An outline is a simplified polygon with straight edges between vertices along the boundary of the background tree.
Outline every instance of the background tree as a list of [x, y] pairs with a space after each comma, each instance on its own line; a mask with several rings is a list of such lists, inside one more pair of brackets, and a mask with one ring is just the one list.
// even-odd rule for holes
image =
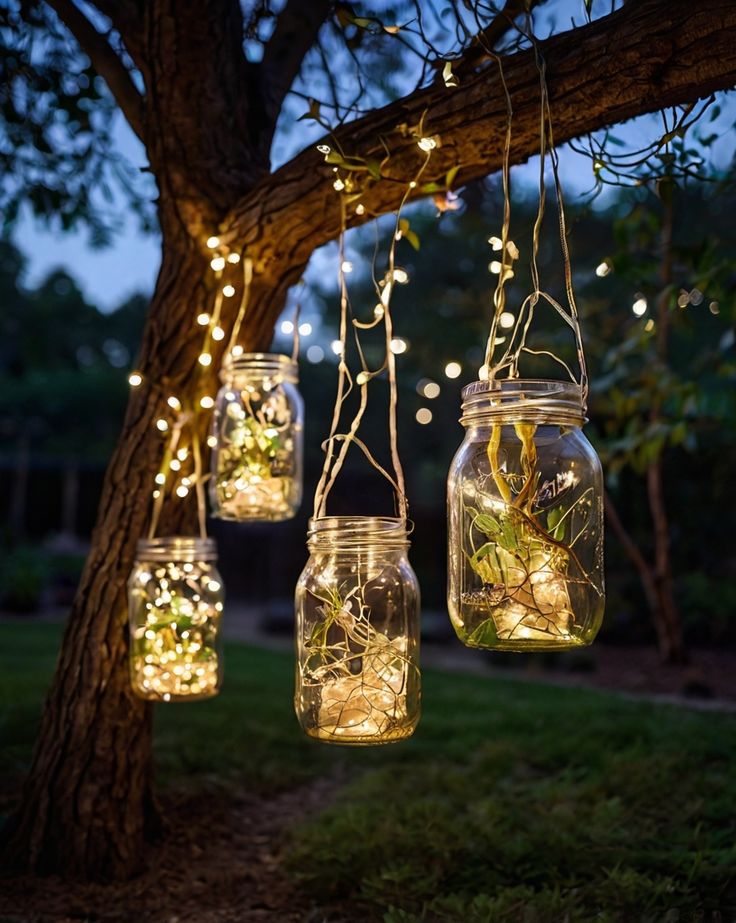
[[[199, 375], [200, 334], [191, 320], [211, 306], [217, 284], [205, 242], [213, 234], [254, 260], [255, 273], [244, 346], [265, 347], [290, 286], [299, 279], [314, 248], [336, 236], [341, 224], [329, 166], [311, 145], [273, 173], [269, 161], [277, 120], [289, 116], [289, 88], [315, 100], [308, 109], [324, 123], [326, 102], [339, 125], [328, 140], [358, 165], [362, 214], [350, 214], [351, 225], [393, 209], [423, 157], [407, 127], [420, 124], [443, 141], [416, 195], [486, 175], [500, 165], [506, 110], [496, 64], [484, 49], [506, 45], [503, 67], [515, 110], [512, 158], [516, 162], [534, 153], [538, 143], [538, 76], [533, 52], [519, 43], [510, 23], [523, 4], [510, 0], [500, 16], [491, 4], [456, 5], [401, 3], [384, 17], [320, 0], [288, 0], [276, 15], [266, 2], [243, 8], [234, 0], [186, 4], [165, 0], [98, 0], [81, 8], [70, 0], [3, 4], [3, 110], [6, 132], [2, 205], [12, 215], [25, 193], [37, 214], [57, 215], [67, 225], [96, 213], [95, 202], [119, 163], [110, 154], [109, 114], [117, 104], [145, 147], [157, 188], [156, 215], [162, 232], [162, 263], [138, 359], [146, 382], [165, 382], [185, 397]], [[162, 448], [154, 424], [162, 409], [159, 390], [145, 385], [132, 393], [119, 443], [110, 462], [93, 543], [72, 612], [20, 809], [6, 831], [8, 854], [33, 868], [102, 877], [129, 874], [141, 864], [143, 841], [157, 828], [151, 781], [150, 707], [135, 699], [128, 688], [124, 588], [138, 538], [148, 521], [151, 484]], [[542, 43], [558, 142], [653, 109], [688, 102], [736, 82], [735, 9], [731, 1], [641, 0], [587, 25], [553, 36]], [[374, 83], [351, 76], [383, 53], [412, 62], [402, 77]], [[176, 505], [165, 510], [166, 530], [185, 529], [192, 511]], [[453, 79], [442, 80], [444, 61], [452, 60]], [[213, 350], [212, 381], [221, 356]], [[417, 89], [404, 92], [413, 76]]]

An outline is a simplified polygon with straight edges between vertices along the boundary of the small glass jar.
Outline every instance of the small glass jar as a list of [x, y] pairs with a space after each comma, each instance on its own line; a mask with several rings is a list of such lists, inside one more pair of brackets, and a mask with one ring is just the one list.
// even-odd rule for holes
[[222, 657], [219, 630], [224, 600], [222, 580], [216, 566], [217, 554], [215, 540], [180, 536], [138, 541], [136, 561], [128, 583], [129, 614], [131, 634], [130, 653], [131, 680], [134, 692], [142, 698], [158, 701], [192, 700], [217, 695], [222, 676]]
[[600, 628], [604, 609], [603, 538], [603, 484], [600, 460], [580, 429], [585, 421], [581, 388], [576, 384], [539, 380], [476, 381], [463, 389], [462, 423], [466, 428], [465, 438], [451, 464], [448, 481], [448, 610], [457, 635], [469, 647], [512, 651], [559, 650], [589, 645]]
[[419, 636], [419, 585], [407, 557], [409, 544], [404, 520], [374, 517], [324, 517], [310, 520], [308, 543], [310, 557], [296, 587], [296, 644], [297, 652], [295, 709], [302, 728], [310, 736], [326, 742], [354, 745], [384, 744], [411, 736], [418, 722], [420, 709]]
[[245, 353], [229, 361], [220, 374], [223, 384], [218, 393], [212, 424], [213, 447], [211, 457], [210, 499], [213, 517], [233, 521], [279, 521], [292, 518], [298, 510], [302, 495], [303, 403], [298, 387], [298, 364], [285, 354]]

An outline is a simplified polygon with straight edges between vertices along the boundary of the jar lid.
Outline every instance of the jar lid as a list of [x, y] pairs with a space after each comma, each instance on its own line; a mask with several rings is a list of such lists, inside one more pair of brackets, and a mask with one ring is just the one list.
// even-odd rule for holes
[[566, 423], [581, 425], [585, 422], [585, 408], [581, 386], [575, 382], [537, 379], [497, 379], [472, 382], [462, 389], [462, 414], [460, 422], [464, 425], [481, 423], [485, 420], [518, 419], [528, 419], [535, 422]]
[[309, 519], [308, 527], [308, 546], [315, 549], [326, 550], [330, 548], [353, 549], [370, 547], [393, 548], [406, 548], [409, 544], [408, 536], [413, 527], [412, 522], [396, 517], [350, 516], [327, 516]]
[[293, 383], [298, 383], [299, 378], [297, 362], [290, 356], [283, 354], [277, 354], [257, 352], [249, 352], [235, 356], [229, 355], [224, 361], [220, 376], [223, 382], [232, 377], [245, 377], [260, 378], [269, 377], [278, 378]]
[[149, 539], [140, 539], [137, 544], [137, 551], [136, 556], [138, 560], [167, 561], [201, 562], [214, 563], [217, 559], [217, 548], [215, 540], [209, 537], [205, 538], [175, 535]]

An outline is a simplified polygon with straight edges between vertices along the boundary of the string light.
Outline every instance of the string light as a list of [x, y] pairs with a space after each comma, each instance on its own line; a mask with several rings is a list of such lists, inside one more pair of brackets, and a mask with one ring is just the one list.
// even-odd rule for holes
[[217, 445], [218, 441], [216, 436], [211, 435], [207, 439], [207, 444], [209, 448], [215, 448]]
[[160, 485], [164, 485], [166, 480], [166, 475], [162, 472], [158, 472], [155, 477], [155, 483]]
[[172, 395], [167, 399], [167, 403], [171, 408], [177, 412], [181, 410], [181, 403], [178, 398]]
[[280, 323], [280, 330], [282, 334], [288, 335], [293, 333], [294, 327], [293, 321], [285, 320]]
[[299, 334], [302, 336], [307, 336], [311, 335], [313, 329], [311, 323], [307, 322], [299, 324]]
[[417, 383], [416, 389], [418, 393], [428, 399], [434, 399], [439, 396], [441, 390], [439, 385], [432, 380], [424, 378]]
[[227, 262], [231, 264], [238, 264], [241, 258], [238, 253], [233, 252], [229, 254], [227, 258]]
[[223, 286], [223, 295], [228, 298], [233, 296], [235, 293], [235, 287], [230, 284]]
[[219, 326], [215, 326], [212, 331], [212, 336], [213, 340], [218, 341], [223, 340], [225, 336], [225, 332], [223, 328]]
[[331, 341], [330, 347], [333, 353], [338, 356], [342, 355], [343, 349], [342, 342], [338, 339], [334, 339], [336, 340]]
[[341, 265], [342, 271], [344, 273], [351, 273], [354, 267], [352, 261], [348, 260], [344, 260]]
[[162, 433], [167, 431], [169, 427], [168, 423], [165, 419], [161, 418], [156, 421], [156, 426]]
[[188, 456], [188, 449], [185, 447], [181, 447], [183, 448], [178, 449], [176, 455], [180, 461], [185, 461]]
[[452, 361], [447, 363], [445, 367], [444, 372], [447, 377], [451, 379], [455, 379], [459, 377], [462, 371], [462, 365], [456, 361]]
[[424, 152], [427, 153], [435, 149], [438, 145], [438, 139], [435, 137], [422, 137], [417, 143], [419, 148]]
[[384, 316], [385, 310], [382, 304], [377, 304], [374, 308], [373, 314], [375, 318], [379, 319]]
[[128, 380], [130, 386], [135, 388], [141, 386], [143, 379], [142, 373], [135, 371], [130, 373]]
[[226, 262], [224, 257], [219, 256], [212, 259], [210, 263], [211, 267], [214, 271], [222, 271], [225, 267]]
[[401, 284], [405, 284], [408, 283], [409, 279], [408, 273], [403, 269], [399, 267], [393, 269], [392, 277], [394, 282]]
[[220, 242], [219, 237], [215, 236], [210, 236], [207, 241], [207, 247], [210, 249], [215, 249], [219, 246]]
[[208, 410], [214, 407], [214, 400], [210, 395], [205, 395], [200, 398], [200, 406], [204, 409]]
[[399, 337], [395, 337], [391, 339], [389, 346], [392, 353], [398, 355], [405, 353], [408, 349], [408, 342], [404, 339]]
[[210, 315], [207, 313], [200, 313], [197, 318], [197, 323], [201, 326], [207, 326], [210, 322]]
[[431, 423], [433, 416], [432, 411], [427, 408], [421, 408], [417, 410], [415, 417], [416, 421], [420, 424], [425, 425]]
[[646, 313], [648, 305], [647, 300], [644, 296], [639, 295], [636, 299], [632, 305], [632, 311], [637, 317], [641, 317]]
[[204, 367], [208, 367], [212, 361], [212, 357], [210, 353], [203, 352], [198, 359], [199, 364]]
[[187, 487], [182, 484], [176, 488], [176, 493], [179, 498], [184, 498], [188, 495], [189, 491], [188, 487]]
[[502, 328], [508, 329], [514, 326], [515, 320], [515, 316], [510, 312], [502, 312], [499, 318], [499, 323]]
[[595, 272], [596, 276], [600, 277], [604, 277], [608, 275], [611, 271], [611, 267], [609, 263], [605, 260], [596, 267]]
[[231, 351], [231, 357], [236, 358], [243, 355], [244, 351], [243, 347], [240, 345], [234, 345]]
[[179, 471], [181, 468], [181, 462], [177, 459], [172, 459], [169, 466], [172, 471]]

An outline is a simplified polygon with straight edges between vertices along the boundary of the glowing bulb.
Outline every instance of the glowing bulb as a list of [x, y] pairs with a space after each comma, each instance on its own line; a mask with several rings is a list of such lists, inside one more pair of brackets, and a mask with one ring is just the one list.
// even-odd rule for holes
[[332, 351], [335, 355], [340, 356], [343, 352], [343, 345], [340, 339], [336, 339], [331, 342], [330, 347]]
[[499, 323], [501, 327], [507, 329], [513, 327], [515, 320], [515, 316], [510, 312], [503, 312], [499, 318]]
[[156, 421], [156, 426], [160, 432], [166, 432], [169, 427], [168, 423], [165, 419], [161, 418]]
[[420, 408], [416, 413], [415, 417], [418, 423], [425, 425], [430, 423], [433, 417], [432, 411], [427, 408]]
[[647, 309], [647, 301], [645, 297], [639, 295], [632, 305], [632, 311], [637, 317], [641, 317], [646, 313]]
[[343, 180], [338, 177], [334, 180], [333, 184], [333, 188], [337, 191], [341, 191], [345, 189], [345, 184]]
[[208, 395], [204, 395], [200, 400], [200, 406], [204, 409], [211, 409], [214, 405], [214, 399]]
[[210, 320], [210, 315], [207, 313], [200, 313], [197, 318], [197, 323], [201, 326], [205, 326], [209, 324]]
[[181, 462], [177, 459], [172, 459], [169, 466], [172, 471], [179, 471], [181, 468]]
[[405, 353], [408, 349], [408, 342], [402, 338], [396, 337], [391, 339], [389, 346], [392, 353], [397, 355]]
[[400, 284], [406, 284], [409, 280], [408, 273], [404, 269], [400, 268], [395, 268], [393, 271], [393, 275], [392, 277], [394, 281]]
[[324, 144], [319, 144], [321, 145], [317, 145], [317, 150], [325, 156], [330, 153], [331, 149], [328, 145]]
[[608, 275], [611, 271], [611, 267], [607, 261], [603, 261], [596, 267], [595, 272], [596, 276], [600, 277], [604, 277]]
[[494, 251], [499, 251], [503, 248], [503, 243], [501, 239], [493, 235], [488, 241]]
[[235, 358], [243, 355], [244, 350], [241, 345], [234, 345], [231, 351], [231, 356]]
[[212, 361], [212, 356], [208, 353], [201, 353], [198, 360], [203, 367], [206, 367], [210, 365]]
[[231, 264], [238, 264], [241, 258], [239, 254], [234, 252], [229, 254], [227, 258], [227, 262]]
[[502, 263], [494, 260], [489, 265], [489, 271], [494, 274], [500, 274], [502, 267]]
[[369, 380], [369, 376], [366, 372], [362, 371], [357, 375], [356, 380], [357, 384], [361, 386], [366, 384]]
[[312, 331], [312, 326], [310, 322], [305, 322], [299, 325], [299, 334], [303, 336], [307, 336], [311, 335]]
[[217, 341], [221, 341], [225, 336], [225, 332], [223, 328], [217, 326], [212, 329], [212, 338]]
[[383, 305], [377, 304], [374, 308], [374, 318], [380, 318], [384, 316], [385, 310]]
[[184, 447], [177, 450], [177, 458], [181, 461], [185, 461], [188, 456], [188, 449]]
[[365, 214], [365, 209], [364, 205], [361, 203], [356, 206], [356, 207], [355, 211], [357, 215], [361, 216]]
[[222, 271], [225, 266], [225, 257], [219, 256], [212, 259], [210, 263], [211, 267], [214, 271]]
[[232, 297], [235, 293], [235, 287], [229, 284], [223, 287], [223, 295], [226, 297]]
[[159, 489], [155, 489], [152, 493], [152, 498], [157, 499], [161, 496], [161, 492]]
[[282, 333], [287, 335], [292, 333], [294, 329], [294, 324], [290, 321], [286, 320], [281, 322], [280, 326], [280, 330]]
[[649, 318], [646, 323], [645, 326], [645, 331], [650, 332], [654, 329], [655, 324], [653, 319]]
[[352, 261], [348, 260], [344, 260], [341, 265], [341, 269], [343, 273], [351, 273], [354, 267]]
[[451, 379], [455, 379], [459, 377], [462, 371], [462, 368], [459, 362], [453, 361], [447, 363], [445, 367], [444, 372], [447, 377]]
[[433, 150], [437, 147], [437, 139], [434, 137], [422, 137], [417, 143], [420, 149], [425, 152], [429, 152]]
[[488, 368], [485, 364], [479, 368], [478, 372], [478, 376], [479, 380], [483, 381], [488, 379]]
[[178, 497], [183, 498], [187, 496], [189, 492], [188, 488], [182, 484], [176, 488], [176, 493]]
[[155, 477], [155, 483], [159, 485], [164, 485], [166, 480], [166, 475], [162, 472], [158, 472]]
[[206, 243], [207, 247], [211, 249], [215, 249], [219, 246], [220, 242], [220, 238], [216, 236], [212, 236], [208, 238]]
[[438, 397], [440, 393], [440, 386], [436, 382], [432, 381], [427, 381], [423, 388], [422, 393], [426, 399], [434, 399]]
[[177, 411], [181, 410], [181, 404], [179, 400], [175, 396], [171, 396], [167, 399], [167, 403], [173, 410]]
[[321, 362], [324, 358], [324, 350], [319, 346], [313, 345], [308, 348], [306, 353], [306, 357], [309, 362], [315, 364]]
[[136, 370], [129, 375], [128, 380], [130, 387], [137, 387], [141, 385], [143, 380], [143, 377], [141, 373]]

